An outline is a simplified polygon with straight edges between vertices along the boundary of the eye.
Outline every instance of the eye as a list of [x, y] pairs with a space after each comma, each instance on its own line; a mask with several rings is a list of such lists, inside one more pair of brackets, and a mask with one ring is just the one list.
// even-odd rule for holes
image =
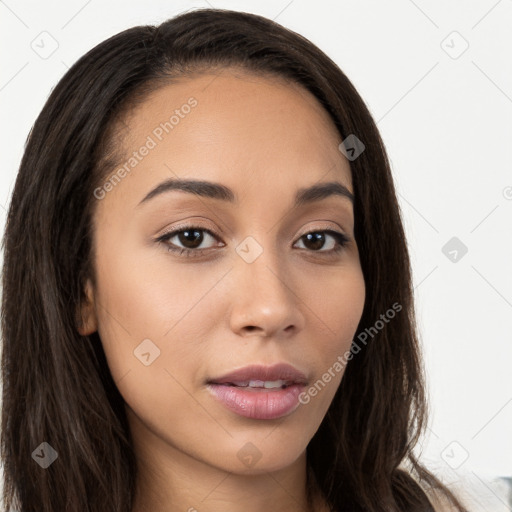
[[[299, 241], [305, 240], [306, 244], [313, 247], [313, 252], [337, 253], [344, 248], [349, 241], [348, 237], [341, 233], [333, 230], [319, 230], [306, 233], [299, 238]], [[335, 241], [330, 243], [331, 249], [320, 251], [319, 249], [324, 247], [326, 242], [326, 235]]]
[[[169, 251], [188, 256], [194, 256], [196, 255], [191, 253], [201, 253], [207, 249], [198, 249], [205, 239], [204, 233], [206, 233], [206, 238], [210, 237], [214, 239], [218, 238], [208, 229], [196, 226], [185, 226], [165, 234], [158, 238], [157, 241], [165, 243]], [[185, 247], [179, 247], [169, 241], [174, 238], [178, 239], [176, 241]]]
[[[187, 257], [193, 257], [200, 256], [210, 248], [200, 248], [201, 244], [208, 238], [218, 240], [218, 238], [211, 230], [197, 226], [181, 226], [180, 228], [164, 234], [157, 239], [157, 242], [164, 243], [169, 251]], [[306, 233], [299, 238], [297, 242], [302, 242], [308, 252], [319, 253], [324, 256], [336, 256], [339, 252], [343, 250], [350, 240], [347, 236], [342, 233], [332, 230], [317, 230]], [[326, 245], [330, 247], [326, 250], [322, 250], [329, 239], [333, 240]], [[176, 242], [182, 245], [181, 247], [170, 241], [176, 237]]]

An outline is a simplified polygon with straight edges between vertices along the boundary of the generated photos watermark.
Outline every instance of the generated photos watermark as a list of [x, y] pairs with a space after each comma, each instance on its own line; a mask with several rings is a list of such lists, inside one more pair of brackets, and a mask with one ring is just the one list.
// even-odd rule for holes
[[[304, 405], [310, 402], [311, 398], [316, 396], [337, 374], [342, 371], [351, 359], [362, 350], [361, 346], [353, 339], [350, 349], [345, 351], [343, 355], [339, 355], [337, 359], [317, 381], [299, 395], [299, 402]], [[396, 302], [385, 313], [380, 315], [380, 319], [376, 321], [374, 325], [359, 333], [357, 339], [361, 344], [366, 345], [369, 335], [372, 339], [378, 332], [384, 328], [387, 323], [396, 316], [396, 313], [402, 311], [402, 305]]]
[[173, 115], [167, 120], [161, 123], [152, 130], [151, 134], [147, 136], [145, 143], [137, 150], [133, 152], [131, 157], [121, 166], [117, 169], [101, 187], [97, 187], [93, 193], [96, 199], [101, 200], [111, 191], [152, 151], [164, 138], [168, 134], [191, 112], [193, 108], [197, 106], [198, 102], [194, 97], [190, 97], [179, 109], [175, 109]]

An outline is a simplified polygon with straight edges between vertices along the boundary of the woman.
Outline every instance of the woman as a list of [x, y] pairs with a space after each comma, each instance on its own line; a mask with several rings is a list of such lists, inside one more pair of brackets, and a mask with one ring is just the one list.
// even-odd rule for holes
[[240, 12], [206, 9], [185, 13], [156, 27], [142, 26], [127, 30], [94, 47], [69, 70], [53, 91], [29, 136], [10, 205], [4, 240], [2, 453], [4, 468], [4, 502], [23, 511], [235, 511], [403, 511], [464, 510], [463, 506], [414, 456], [413, 449], [427, 421], [423, 377], [415, 326], [409, 257], [388, 160], [379, 133], [362, 99], [336, 64], [306, 39], [265, 18]]

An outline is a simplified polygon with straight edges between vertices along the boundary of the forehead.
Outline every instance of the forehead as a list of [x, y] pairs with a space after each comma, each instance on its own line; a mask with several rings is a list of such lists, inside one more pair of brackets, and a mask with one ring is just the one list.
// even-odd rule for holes
[[142, 103], [126, 115], [121, 133], [124, 159], [119, 166], [128, 163], [130, 178], [122, 182], [111, 198], [124, 188], [123, 195], [133, 206], [137, 196], [139, 202], [154, 185], [167, 178], [190, 178], [221, 182], [233, 190], [247, 191], [243, 198], [267, 197], [279, 190], [283, 198], [289, 188], [290, 198], [296, 190], [320, 181], [339, 181], [351, 190], [351, 176], [348, 162], [338, 149], [341, 138], [330, 116], [311, 93], [300, 86], [280, 78], [258, 76], [242, 71], [224, 69], [178, 80], [155, 91]]

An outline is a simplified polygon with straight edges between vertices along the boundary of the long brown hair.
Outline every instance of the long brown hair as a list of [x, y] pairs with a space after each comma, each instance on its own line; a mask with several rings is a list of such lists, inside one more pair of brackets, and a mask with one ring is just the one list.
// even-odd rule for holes
[[[3, 346], [2, 357], [3, 398], [1, 448], [4, 476], [4, 503], [26, 512], [86, 511], [130, 512], [133, 502], [137, 467], [121, 396], [109, 371], [98, 333], [83, 337], [76, 331], [77, 310], [84, 299], [85, 278], [95, 279], [91, 261], [91, 219], [95, 202], [94, 189], [119, 161], [116, 125], [122, 114], [157, 88], [187, 74], [233, 66], [263, 75], [281, 77], [309, 89], [330, 115], [343, 140], [352, 133], [365, 143], [365, 151], [350, 163], [354, 190], [355, 235], [366, 286], [366, 301], [355, 339], [365, 339], [348, 365], [341, 383], [323, 422], [306, 449], [308, 467], [333, 510], [423, 512], [434, 510], [423, 489], [437, 489], [460, 511], [465, 510], [448, 489], [416, 459], [412, 451], [427, 423], [423, 372], [415, 323], [410, 262], [390, 167], [383, 142], [364, 102], [338, 65], [304, 37], [260, 16], [215, 8], [186, 12], [157, 26], [139, 26], [124, 31], [99, 44], [78, 60], [56, 85], [29, 134], [11, 200], [3, 242], [4, 253], [2, 315]], [[401, 311], [379, 331], [368, 337], [369, 330], [394, 303], [401, 305]], [[35, 462], [38, 454], [50, 454], [48, 444], [56, 451], [58, 460], [45, 469]]]

